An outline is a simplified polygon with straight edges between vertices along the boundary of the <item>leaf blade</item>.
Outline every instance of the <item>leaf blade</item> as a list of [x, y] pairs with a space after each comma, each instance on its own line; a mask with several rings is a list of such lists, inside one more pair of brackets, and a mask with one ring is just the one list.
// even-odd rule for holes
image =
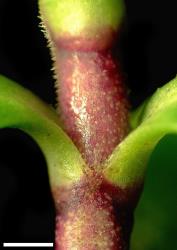
[[[108, 161], [107, 169], [105, 167], [104, 173], [105, 177], [113, 183], [123, 188], [132, 186], [143, 181], [148, 161], [153, 150], [159, 141], [164, 135], [173, 133], [177, 133], [177, 78], [176, 78], [156, 92], [150, 100], [148, 104], [147, 103], [143, 104], [145, 108], [141, 109], [141, 118], [141, 119], [135, 121], [139, 121], [139, 126], [130, 133], [125, 139], [122, 143], [120, 143], [113, 153]], [[137, 117], [140, 117], [140, 113], [135, 113]]]
[[173, 249], [177, 248], [176, 234], [177, 230], [177, 224], [173, 222], [177, 221], [177, 215], [176, 211], [177, 197], [175, 194], [177, 189], [177, 184], [176, 180], [177, 174], [177, 156], [176, 152], [177, 144], [177, 136], [172, 135], [168, 135], [163, 138], [157, 146], [153, 152], [152, 156], [148, 165], [143, 192], [137, 207], [135, 211], [135, 222], [131, 236], [131, 250], [145, 250], [154, 249], [158, 250]]
[[50, 180], [52, 185], [59, 185], [70, 184], [80, 179], [83, 174], [83, 170], [84, 162], [79, 152], [70, 139], [61, 128], [58, 117], [53, 109], [47, 105], [28, 90], [3, 76], [0, 76], [0, 128], [10, 127], [11, 128], [17, 128], [22, 130], [31, 136], [37, 143], [40, 147], [47, 161]]

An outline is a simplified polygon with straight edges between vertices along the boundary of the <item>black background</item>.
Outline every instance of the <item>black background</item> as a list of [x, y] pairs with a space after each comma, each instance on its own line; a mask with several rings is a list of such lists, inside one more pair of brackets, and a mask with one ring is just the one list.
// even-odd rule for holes
[[[46, 163], [44, 158], [37, 145], [26, 135], [16, 130], [4, 129], [0, 131], [0, 241], [33, 242], [53, 242], [54, 234], [54, 207], [49, 188]], [[119, 46], [121, 53], [122, 62], [128, 85], [131, 90], [130, 94], [130, 98], [133, 108], [142, 102], [144, 98], [152, 94], [156, 88], [163, 85], [175, 76], [177, 63], [176, 46], [177, 42], [176, 35], [176, 11], [175, 0], [164, 1], [160, 0], [137, 0], [131, 1], [126, 0], [127, 16]], [[48, 103], [55, 105], [55, 95], [53, 87], [53, 82], [51, 70], [51, 62], [48, 49], [46, 47], [46, 42], [39, 28], [38, 8], [36, 0], [0, 0], [0, 73], [9, 77], [30, 89]]]

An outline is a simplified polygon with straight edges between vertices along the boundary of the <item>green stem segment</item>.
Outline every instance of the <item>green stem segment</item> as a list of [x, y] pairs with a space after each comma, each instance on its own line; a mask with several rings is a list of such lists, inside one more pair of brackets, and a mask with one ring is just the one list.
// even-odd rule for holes
[[66, 48], [81, 49], [91, 49], [102, 50], [112, 46], [112, 42], [119, 29], [125, 12], [125, 9], [123, 0], [94, 0], [96, 1], [90, 0], [39, 0], [39, 4], [40, 10], [44, 25], [47, 27], [50, 32], [50, 36], [52, 40]]

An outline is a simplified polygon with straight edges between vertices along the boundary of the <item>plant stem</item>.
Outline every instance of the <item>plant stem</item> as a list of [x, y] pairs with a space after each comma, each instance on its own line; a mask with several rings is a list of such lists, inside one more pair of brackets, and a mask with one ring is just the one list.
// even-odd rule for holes
[[131, 194], [133, 194], [132, 190], [121, 190], [107, 182], [103, 177], [91, 171], [89, 175], [85, 176], [84, 179], [71, 188], [67, 189], [66, 187], [53, 189], [54, 198], [56, 203], [56, 250], [69, 250], [73, 249], [82, 250], [127, 250], [129, 247], [129, 240], [132, 227], [133, 217], [133, 211], [138, 198], [139, 197]]
[[125, 136], [128, 131], [128, 103], [126, 96], [119, 65], [113, 57], [111, 50], [99, 51], [65, 50], [60, 47], [57, 51], [55, 68], [57, 73], [58, 91], [59, 112], [64, 124], [64, 128], [81, 152], [88, 165], [92, 167], [97, 168], [106, 160], [113, 150]]
[[113, 56], [113, 51], [116, 39], [119, 35], [120, 26], [124, 12], [124, 5], [122, 0], [106, 0], [93, 2], [89, 0], [78, 0], [54, 1], [39, 0], [44, 23], [47, 28], [47, 35], [50, 41], [52, 54], [54, 61], [58, 107], [58, 112], [63, 124], [63, 128], [75, 144], [80, 151], [86, 163], [82, 180], [68, 187], [51, 186], [57, 210], [56, 239], [56, 250], [113, 250], [120, 249], [124, 250], [128, 249], [129, 239], [132, 223], [132, 212], [136, 202], [132, 202], [134, 199], [135, 190], [120, 190], [120, 188], [109, 183], [105, 179], [102, 174], [103, 170], [106, 166], [106, 161], [114, 149], [122, 140], [127, 134], [129, 129], [128, 118], [128, 112], [129, 106], [122, 76], [120, 64]]

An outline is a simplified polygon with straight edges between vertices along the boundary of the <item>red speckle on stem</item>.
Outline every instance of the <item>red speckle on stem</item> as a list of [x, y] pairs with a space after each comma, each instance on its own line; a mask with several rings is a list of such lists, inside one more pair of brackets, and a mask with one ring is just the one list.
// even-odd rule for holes
[[132, 213], [137, 201], [140, 188], [138, 185], [135, 189], [125, 190], [121, 190], [120, 188], [116, 187], [111, 184], [106, 182], [102, 176], [91, 171], [89, 175], [85, 176], [80, 182], [68, 189], [66, 187], [62, 188], [53, 188], [53, 194], [55, 199], [57, 211], [56, 224], [56, 250], [69, 250], [73, 249], [86, 250], [128, 250], [129, 238], [132, 227], [133, 217]]
[[56, 70], [59, 84], [58, 89], [58, 98], [60, 114], [64, 124], [64, 128], [81, 152], [89, 166], [98, 166], [106, 160], [113, 150], [120, 142], [124, 138], [128, 131], [128, 104], [124, 87], [122, 83], [122, 78], [119, 66], [113, 58], [111, 51], [94, 52], [74, 51], [68, 51], [60, 49], [57, 53], [56, 62]]

